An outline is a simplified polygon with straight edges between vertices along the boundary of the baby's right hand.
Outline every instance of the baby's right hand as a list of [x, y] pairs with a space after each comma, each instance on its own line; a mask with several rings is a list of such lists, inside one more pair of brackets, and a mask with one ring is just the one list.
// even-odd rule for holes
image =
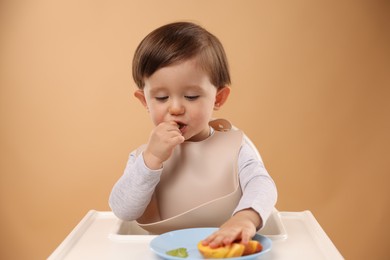
[[159, 169], [162, 167], [162, 163], [168, 159], [171, 155], [175, 147], [179, 144], [183, 143], [185, 139], [184, 138], [181, 133], [176, 122], [172, 121], [170, 122], [163, 122], [156, 126], [151, 133], [150, 137], [145, 150], [143, 156], [146, 166], [153, 170]]

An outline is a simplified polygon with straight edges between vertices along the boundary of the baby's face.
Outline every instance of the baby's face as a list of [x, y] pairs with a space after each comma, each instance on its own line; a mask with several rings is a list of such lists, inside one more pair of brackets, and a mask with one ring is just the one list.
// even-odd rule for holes
[[175, 121], [186, 140], [193, 141], [198, 141], [203, 140], [209, 136], [209, 128], [208, 123], [211, 119], [215, 104], [217, 89], [210, 81], [208, 76], [197, 64], [196, 59], [191, 59], [158, 70], [148, 78], [145, 79], [144, 93], [146, 104], [154, 124], [157, 125], [162, 122]]

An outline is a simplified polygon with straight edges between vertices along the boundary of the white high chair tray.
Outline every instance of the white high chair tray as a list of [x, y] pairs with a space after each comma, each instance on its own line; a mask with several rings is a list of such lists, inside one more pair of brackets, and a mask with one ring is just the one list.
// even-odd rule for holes
[[[133, 222], [125, 222], [118, 220], [112, 212], [91, 210], [87, 214], [66, 238], [48, 258], [50, 260], [64, 259], [68, 260], [89, 259], [107, 259], [111, 260], [122, 259], [139, 259], [154, 260], [161, 259], [150, 250], [149, 245], [150, 241], [157, 236], [150, 235], [144, 230], [140, 228]], [[271, 251], [257, 258], [266, 260], [273, 259], [333, 259], [331, 260], [344, 259], [323, 230], [310, 211], [296, 212], [279, 212], [275, 210], [270, 217], [266, 225], [259, 233], [268, 237], [272, 240], [272, 247]]]

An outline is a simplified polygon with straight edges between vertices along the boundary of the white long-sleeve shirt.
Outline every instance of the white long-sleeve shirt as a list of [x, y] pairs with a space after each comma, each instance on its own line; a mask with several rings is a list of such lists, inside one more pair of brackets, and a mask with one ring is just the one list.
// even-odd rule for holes
[[[117, 217], [123, 220], [129, 221], [138, 219], [144, 212], [150, 201], [156, 187], [159, 182], [163, 168], [156, 170], [152, 170], [147, 167], [144, 162], [142, 153], [137, 156], [135, 151], [131, 152], [123, 175], [119, 179], [114, 186], [110, 195], [109, 204], [112, 210]], [[243, 193], [239, 203], [232, 214], [244, 209], [251, 208], [257, 212], [261, 217], [264, 225], [271, 213], [276, 203], [277, 197], [277, 190], [274, 182], [265, 168], [262, 160], [246, 138], [240, 149], [238, 158], [239, 178], [241, 189]]]

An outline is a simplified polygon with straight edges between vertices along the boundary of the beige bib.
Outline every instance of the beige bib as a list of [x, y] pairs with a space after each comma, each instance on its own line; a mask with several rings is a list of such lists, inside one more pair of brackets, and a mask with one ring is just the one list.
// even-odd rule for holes
[[173, 230], [196, 227], [218, 227], [230, 218], [242, 195], [239, 183], [237, 162], [240, 148], [243, 141], [243, 133], [238, 130], [232, 130], [229, 121], [218, 119], [210, 122], [210, 126], [216, 131], [208, 138], [199, 142], [186, 142], [176, 147], [171, 157], [164, 163], [161, 178], [150, 203], [144, 213], [137, 221], [142, 228], [154, 234], [159, 234]]

